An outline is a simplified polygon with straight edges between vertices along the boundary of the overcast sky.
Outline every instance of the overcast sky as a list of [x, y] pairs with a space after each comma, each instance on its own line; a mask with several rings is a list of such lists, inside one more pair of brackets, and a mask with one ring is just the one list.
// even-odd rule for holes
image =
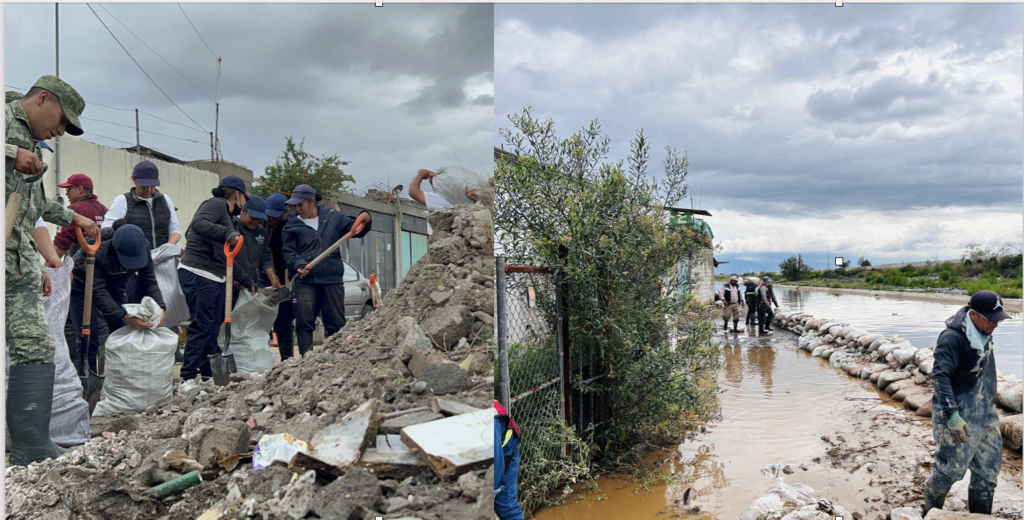
[[596, 117], [613, 140], [612, 159], [625, 158], [629, 140], [641, 127], [652, 142], [653, 160], [661, 161], [665, 144], [688, 150], [694, 202], [714, 215], [708, 220], [724, 250], [717, 258], [767, 262], [774, 269], [780, 258], [796, 252], [817, 256], [815, 267], [824, 267], [826, 247], [833, 255], [866, 256], [874, 262], [959, 257], [966, 243], [979, 242], [997, 246], [1017, 238], [1022, 228], [1022, 113], [1022, 6], [1014, 5], [752, 5], [505, 5], [495, 8], [495, 128], [510, 127], [507, 116], [530, 104], [536, 116], [553, 119], [563, 138]]
[[[121, 43], [187, 116], [180, 111], [155, 87], [84, 4], [60, 5], [60, 74], [87, 99], [83, 138], [118, 148], [135, 145], [135, 107], [149, 114], [140, 114], [141, 143], [184, 160], [210, 159], [209, 131], [213, 131], [217, 73], [214, 52], [223, 58], [219, 134], [224, 159], [248, 166], [257, 177], [282, 153], [287, 135], [305, 139], [306, 150], [317, 155], [336, 154], [352, 163], [345, 169], [361, 187], [384, 181], [390, 171], [392, 183], [407, 185], [419, 168], [433, 169], [460, 161], [464, 166], [488, 177], [493, 170], [493, 7], [489, 5], [416, 5], [388, 4], [379, 9], [370, 4], [181, 4], [205, 43], [176, 4], [91, 4]], [[5, 85], [28, 88], [41, 75], [54, 73], [54, 4], [7, 4], [5, 8]], [[173, 66], [174, 70], [139, 40], [132, 32]]]

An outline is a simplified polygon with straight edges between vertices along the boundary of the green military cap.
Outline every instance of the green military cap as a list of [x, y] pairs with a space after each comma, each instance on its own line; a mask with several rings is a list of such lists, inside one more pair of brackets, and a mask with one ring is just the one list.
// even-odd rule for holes
[[83, 99], [73, 87], [63, 80], [52, 75], [46, 75], [39, 78], [32, 88], [40, 88], [49, 92], [57, 98], [69, 123], [67, 127], [67, 133], [76, 136], [82, 135], [83, 131], [79, 119], [80, 114], [84, 111], [85, 103]]
[[6, 91], [5, 99], [5, 103], [8, 104], [16, 100], [20, 100], [23, 96], [23, 94], [16, 91]]

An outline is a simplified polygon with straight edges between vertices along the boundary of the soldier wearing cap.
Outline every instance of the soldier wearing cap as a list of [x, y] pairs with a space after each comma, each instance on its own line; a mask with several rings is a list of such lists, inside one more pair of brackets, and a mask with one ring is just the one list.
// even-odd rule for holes
[[326, 337], [330, 337], [346, 325], [345, 309], [344, 268], [339, 249], [335, 250], [317, 265], [309, 270], [308, 264], [325, 250], [338, 241], [360, 222], [366, 225], [353, 238], [365, 236], [371, 229], [371, 215], [363, 210], [357, 219], [318, 204], [321, 197], [310, 185], [299, 185], [293, 191], [287, 203], [295, 207], [296, 212], [289, 216], [284, 231], [283, 254], [292, 278], [297, 277], [293, 287], [296, 333], [300, 356], [311, 350], [313, 333], [317, 317], [322, 316]]
[[1002, 465], [1002, 437], [998, 427], [999, 419], [994, 402], [997, 386], [996, 372], [992, 334], [1000, 322], [1011, 317], [1003, 310], [1002, 299], [993, 291], [980, 291], [972, 295], [968, 305], [960, 309], [945, 322], [946, 327], [937, 338], [932, 373], [932, 384], [934, 388], [932, 420], [933, 436], [938, 446], [934, 454], [935, 462], [925, 488], [925, 514], [932, 509], [942, 509], [947, 494], [954, 483], [960, 481], [969, 468], [971, 473], [968, 495], [968, 508], [970, 513], [991, 514], [995, 490]]
[[5, 105], [6, 201], [15, 190], [22, 194], [10, 239], [6, 245], [6, 322], [5, 337], [11, 360], [6, 407], [8, 429], [11, 438], [10, 463], [21, 465], [61, 455], [64, 450], [53, 443], [49, 436], [49, 428], [55, 371], [54, 358], [55, 343], [48, 329], [42, 300], [43, 290], [42, 265], [31, 235], [38, 218], [62, 226], [73, 224], [82, 227], [85, 236], [95, 236], [98, 228], [94, 220], [78, 214], [47, 198], [41, 180], [43, 172], [42, 156], [38, 142], [68, 133], [77, 136], [83, 133], [79, 118], [85, 106], [84, 100], [69, 84], [54, 76], [42, 76], [22, 98]]

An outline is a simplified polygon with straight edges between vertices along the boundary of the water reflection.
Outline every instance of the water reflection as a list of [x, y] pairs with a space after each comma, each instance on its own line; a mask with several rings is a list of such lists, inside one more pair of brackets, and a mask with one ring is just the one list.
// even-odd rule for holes
[[747, 349], [747, 356], [748, 366], [753, 373], [760, 376], [760, 381], [762, 386], [765, 390], [765, 395], [770, 397], [772, 393], [772, 374], [775, 363], [775, 350], [767, 345], [755, 345]]
[[739, 387], [743, 379], [743, 370], [742, 347], [737, 344], [723, 346], [723, 351], [725, 355], [725, 361], [723, 369], [723, 376], [734, 388]]

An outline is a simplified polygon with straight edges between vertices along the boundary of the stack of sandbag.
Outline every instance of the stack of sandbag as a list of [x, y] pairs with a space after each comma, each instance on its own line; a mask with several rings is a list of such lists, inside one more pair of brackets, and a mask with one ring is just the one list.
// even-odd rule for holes
[[166, 317], [164, 327], [174, 327], [189, 320], [189, 310], [185, 296], [179, 284], [178, 271], [178, 262], [181, 252], [179, 245], [168, 243], [152, 251], [155, 275], [163, 299], [166, 306]]
[[[263, 293], [252, 293], [248, 291], [242, 291], [232, 311], [231, 341], [228, 352], [234, 356], [237, 373], [249, 375], [265, 373], [273, 368], [276, 358], [269, 345], [270, 334], [278, 311], [278, 306], [270, 301]], [[222, 328], [218, 337], [218, 345], [224, 346], [224, 329]]]
[[762, 475], [772, 480], [774, 484], [745, 511], [740, 515], [739, 520], [755, 520], [768, 517], [784, 520], [832, 520], [837, 517], [852, 518], [849, 512], [840, 506], [832, 504], [829, 500], [817, 498], [810, 487], [799, 483], [792, 486], [786, 484], [782, 475], [786, 464], [773, 464], [765, 467], [761, 471]]
[[[49, 330], [55, 341], [55, 376], [50, 425], [50, 437], [58, 445], [66, 447], [84, 444], [89, 440], [89, 405], [83, 398], [83, 389], [75, 368], [71, 361], [64, 334], [64, 326], [69, 310], [71, 282], [70, 278], [74, 263], [69, 257], [62, 267], [56, 269], [44, 268], [51, 280], [52, 290], [51, 296], [42, 298]], [[9, 375], [10, 360], [9, 351], [5, 347], [6, 369]], [[12, 445], [8, 433], [6, 437], [7, 446]]]
[[140, 318], [152, 324], [151, 328], [137, 330], [129, 326], [125, 326], [110, 334], [105, 345], [105, 381], [103, 389], [103, 399], [97, 403], [92, 415], [102, 417], [120, 413], [141, 412], [150, 406], [160, 404], [172, 398], [173, 370], [178, 341], [178, 335], [169, 329], [157, 326], [161, 320], [163, 311], [153, 299], [147, 296], [138, 304], [124, 304], [123, 308], [129, 316]]

